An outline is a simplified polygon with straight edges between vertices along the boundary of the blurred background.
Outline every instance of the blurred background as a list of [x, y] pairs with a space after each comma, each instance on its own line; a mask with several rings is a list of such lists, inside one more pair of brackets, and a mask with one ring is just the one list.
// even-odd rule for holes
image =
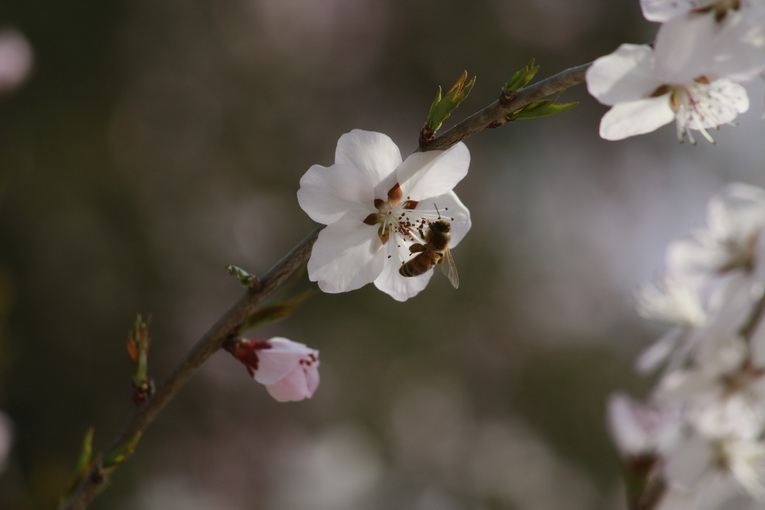
[[[479, 80], [446, 127], [495, 100], [504, 81], [533, 57], [541, 64], [540, 78], [611, 52], [622, 42], [650, 42], [657, 28], [642, 19], [638, 1], [402, 0], [72, 0], [4, 0], [0, 7], [0, 185], [0, 406], [13, 424], [13, 445], [0, 479], [0, 509], [52, 508], [69, 482], [86, 428], [94, 425], [98, 449], [111, 442], [133, 413], [125, 339], [137, 312], [151, 317], [151, 373], [159, 382], [243, 291], [223, 267], [231, 263], [261, 274], [315, 227], [294, 198], [299, 179], [311, 164], [331, 165], [338, 136], [355, 128], [385, 132], [409, 155], [439, 84], [448, 88], [465, 69]], [[293, 317], [253, 332], [254, 337], [286, 336], [321, 350], [321, 387], [311, 401], [278, 405], [228, 353], [215, 354], [149, 429], [134, 456], [122, 467], [92, 509], [343, 510], [612, 509], [621, 507], [619, 465], [604, 424], [605, 398], [617, 389], [641, 396], [651, 384], [632, 371], [633, 357], [663, 330], [638, 318], [632, 307], [634, 287], [661, 274], [666, 244], [704, 222], [706, 200], [729, 180], [765, 185], [761, 85], [752, 86], [750, 113], [714, 134], [717, 144], [678, 144], [673, 127], [619, 143], [603, 142], [596, 132], [605, 109], [580, 86], [565, 93], [561, 101], [581, 101], [579, 108], [548, 119], [520, 121], [469, 139], [472, 171], [456, 190], [472, 213], [474, 228], [454, 253], [462, 281], [458, 292], [439, 274], [425, 291], [402, 305], [370, 286], [349, 294], [316, 296]], [[305, 275], [292, 292], [312, 287]]]

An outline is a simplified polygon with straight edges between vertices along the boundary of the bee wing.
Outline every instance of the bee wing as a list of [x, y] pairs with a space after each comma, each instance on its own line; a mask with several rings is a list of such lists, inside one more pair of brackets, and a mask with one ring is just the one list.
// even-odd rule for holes
[[457, 270], [456, 265], [449, 249], [446, 249], [444, 253], [443, 259], [441, 261], [441, 269], [444, 275], [446, 275], [453, 287], [457, 289], [459, 285], [459, 278]]

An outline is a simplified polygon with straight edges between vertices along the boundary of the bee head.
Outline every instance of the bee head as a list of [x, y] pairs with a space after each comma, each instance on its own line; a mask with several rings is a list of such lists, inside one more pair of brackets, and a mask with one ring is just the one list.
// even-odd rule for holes
[[450, 230], [450, 223], [445, 220], [441, 219], [436, 220], [429, 223], [430, 228], [437, 232], [442, 233], [448, 233]]

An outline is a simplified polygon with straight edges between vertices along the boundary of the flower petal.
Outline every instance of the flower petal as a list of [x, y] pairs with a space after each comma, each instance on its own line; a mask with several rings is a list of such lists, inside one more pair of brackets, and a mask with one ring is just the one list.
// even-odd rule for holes
[[330, 293], [338, 293], [357, 289], [375, 280], [382, 270], [385, 256], [377, 231], [379, 227], [367, 225], [360, 221], [342, 220], [331, 224], [321, 231], [317, 240], [313, 247], [311, 257], [307, 265], [310, 281], [317, 281], [321, 290]]
[[715, 51], [711, 58], [713, 62], [711, 71], [715, 74], [737, 82], [746, 81], [753, 78], [762, 71], [765, 64], [765, 7], [759, 5], [755, 8], [748, 8], [745, 13], [740, 10], [728, 12], [723, 22], [723, 26], [719, 29], [714, 42]]
[[[396, 300], [402, 302], [416, 295], [426, 287], [433, 274], [433, 269], [421, 275], [413, 277], [404, 277], [399, 272], [402, 262], [398, 255], [393, 255], [385, 260], [385, 264], [381, 273], [374, 281], [375, 286], [380, 290], [388, 294]], [[412, 258], [409, 254], [406, 259]]]
[[755, 236], [757, 231], [765, 226], [765, 191], [761, 188], [742, 183], [735, 182], [729, 184], [711, 198], [708, 205], [707, 219], [710, 231], [716, 238], [739, 240]]
[[415, 210], [432, 208], [434, 203], [437, 207], [443, 218], [450, 222], [451, 226], [449, 247], [452, 248], [458, 244], [470, 229], [472, 225], [469, 211], [454, 192], [450, 192], [443, 195], [436, 197], [424, 202], [420, 202]]
[[371, 211], [374, 198], [372, 179], [366, 173], [354, 166], [346, 164], [335, 164], [329, 167], [314, 165], [310, 167], [300, 180], [300, 188], [297, 193], [298, 201], [301, 207], [314, 221], [324, 224], [329, 224], [342, 219], [348, 219], [355, 218], [362, 221]]
[[269, 394], [278, 402], [297, 401], [311, 398], [319, 383], [319, 374], [317, 366], [313, 365], [310, 366], [298, 365], [288, 374], [277, 382], [266, 387]]
[[667, 83], [680, 84], [687, 83], [710, 72], [711, 59], [709, 57], [714, 53], [713, 36], [718, 25], [712, 13], [709, 14], [697, 14], [675, 18], [661, 25], [657, 34], [655, 45], [655, 72], [659, 78]]
[[393, 141], [386, 134], [355, 129], [348, 133], [343, 134], [338, 141], [334, 163], [353, 166], [368, 175], [373, 189], [384, 183], [388, 183], [384, 192], [391, 188], [395, 182], [393, 176], [395, 170], [402, 162], [400, 151]]
[[461, 142], [444, 151], [438, 151], [418, 152], [410, 155], [395, 172], [405, 198], [418, 201], [445, 194], [449, 192], [466, 176], [470, 161], [469, 148]]
[[670, 106], [668, 94], [662, 96], [617, 104], [610, 109], [603, 117], [600, 124], [600, 136], [607, 140], [620, 140], [628, 137], [651, 132], [664, 125], [670, 123], [676, 117]]
[[641, 8], [644, 16], [648, 21], [659, 22], [665, 22], [671, 19], [688, 14], [693, 9], [698, 7], [697, 3], [685, 0], [641, 0]]
[[258, 367], [254, 375], [254, 379], [261, 384], [268, 385], [275, 383], [286, 376], [300, 364], [300, 360], [310, 355], [318, 355], [317, 351], [308, 347], [304, 344], [280, 337], [274, 337], [267, 342], [271, 345], [271, 349], [266, 349], [258, 350]]
[[649, 97], [662, 83], [655, 74], [653, 67], [653, 50], [646, 45], [622, 44], [617, 50], [610, 54], [596, 59], [586, 73], [586, 80], [589, 93], [603, 104], [610, 105]]

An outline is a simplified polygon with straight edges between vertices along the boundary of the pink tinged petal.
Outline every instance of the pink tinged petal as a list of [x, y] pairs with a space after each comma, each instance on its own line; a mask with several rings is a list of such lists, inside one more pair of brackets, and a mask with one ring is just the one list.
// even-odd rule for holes
[[717, 27], [713, 14], [696, 14], [686, 17], [680, 17], [664, 23], [658, 31], [655, 46], [655, 67], [657, 76], [666, 83], [679, 84], [687, 83], [710, 72], [710, 56], [714, 52], [713, 37]]
[[467, 175], [470, 159], [468, 147], [461, 142], [444, 151], [417, 152], [409, 156], [396, 171], [397, 177], [405, 198], [418, 201], [427, 199], [448, 193]]
[[600, 127], [600, 136], [607, 140], [620, 140], [628, 137], [652, 132], [658, 128], [671, 122], [676, 117], [669, 104], [669, 94], [657, 97], [618, 104], [612, 107], [601, 120]]
[[298, 201], [301, 207], [314, 221], [324, 224], [329, 224], [339, 220], [355, 218], [361, 221], [371, 212], [374, 199], [373, 184], [369, 176], [364, 172], [356, 167], [345, 164], [336, 164], [329, 167], [314, 165], [310, 167], [300, 180], [300, 188], [297, 193]]
[[451, 239], [449, 244], [450, 248], [457, 246], [471, 228], [471, 219], [469, 211], [454, 192], [450, 192], [426, 201], [420, 202], [415, 210], [415, 214], [421, 210], [432, 211], [436, 213], [434, 205], [438, 208], [438, 212], [441, 214], [442, 218], [450, 222], [451, 228], [450, 233]]
[[674, 18], [687, 15], [692, 9], [697, 8], [699, 2], [687, 0], [641, 0], [641, 8], [644, 16], [648, 21], [659, 22], [665, 22]]
[[700, 84], [696, 87], [701, 90], [696, 109], [700, 116], [701, 122], [697, 122], [692, 116], [687, 126], [693, 129], [717, 127], [732, 122], [739, 114], [747, 111], [749, 107], [748, 94], [743, 86], [725, 79], [719, 79], [707, 85]]
[[261, 384], [268, 385], [273, 384], [284, 378], [298, 366], [300, 365], [300, 360], [309, 356], [318, 356], [318, 351], [310, 348], [304, 344], [280, 337], [275, 337], [268, 341], [272, 348], [258, 349], [258, 357], [259, 361], [257, 370], [255, 372], [254, 379]]
[[395, 170], [402, 162], [400, 151], [393, 141], [385, 134], [356, 129], [341, 136], [338, 142], [334, 163], [353, 166], [366, 174], [372, 184], [371, 188], [375, 188], [382, 183], [386, 181], [389, 190], [394, 183], [393, 176]]
[[636, 401], [621, 393], [611, 395], [608, 401], [608, 423], [611, 434], [622, 453], [629, 455], [637, 455], [663, 452], [672, 446], [679, 438], [680, 428], [682, 423], [679, 410], [675, 408], [664, 408], [656, 406], [649, 406]]
[[267, 390], [272, 397], [279, 402], [296, 401], [307, 399], [312, 397], [319, 384], [319, 375], [317, 366], [313, 365], [308, 366], [298, 365], [286, 376], [277, 382], [266, 387]]
[[602, 103], [608, 105], [637, 100], [651, 95], [662, 83], [656, 75], [653, 69], [653, 50], [647, 45], [622, 44], [615, 52], [595, 60], [586, 73], [586, 80], [589, 93]]
[[310, 281], [317, 281], [321, 290], [330, 293], [338, 293], [357, 289], [373, 281], [379, 276], [384, 264], [385, 256], [376, 225], [367, 225], [359, 221], [350, 221], [342, 220], [331, 224], [321, 231], [317, 240], [313, 247], [311, 257], [307, 265]]

